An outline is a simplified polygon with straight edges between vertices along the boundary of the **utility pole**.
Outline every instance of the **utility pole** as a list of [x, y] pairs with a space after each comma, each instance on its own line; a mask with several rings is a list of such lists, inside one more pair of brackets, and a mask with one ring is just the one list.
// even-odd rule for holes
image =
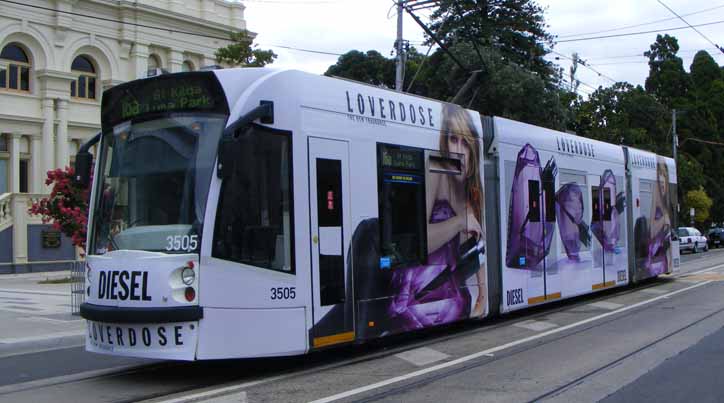
[[397, 53], [396, 74], [396, 85], [395, 87], [398, 92], [402, 92], [404, 83], [403, 82], [404, 57], [403, 54], [403, 14], [404, 0], [397, 0], [397, 39], [395, 43]]
[[676, 109], [672, 109], [672, 154], [675, 164], [678, 162], [677, 159], [677, 155], [678, 139], [676, 123], [677, 123], [677, 113]]

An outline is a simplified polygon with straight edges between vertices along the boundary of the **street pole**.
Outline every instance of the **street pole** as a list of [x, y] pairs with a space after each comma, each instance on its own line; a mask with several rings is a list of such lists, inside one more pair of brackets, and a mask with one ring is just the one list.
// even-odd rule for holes
[[[673, 157], [677, 178], [678, 176], [678, 166], [677, 155], [678, 139], [676, 123], [677, 121], [677, 113], [676, 109], [672, 109], [672, 159]], [[679, 198], [677, 193], [677, 199], [676, 214], [674, 214], [674, 228], [677, 228], [678, 222], [680, 203]], [[680, 188], [677, 185], [677, 191], [678, 193]], [[692, 218], [692, 227], [693, 225], [693, 216]]]
[[397, 0], [397, 38], [395, 45], [397, 53], [396, 74], [396, 83], [395, 87], [398, 92], [403, 92], [403, 70], [404, 66], [403, 53], [403, 4], [404, 0]]
[[677, 113], [676, 109], [672, 109], [672, 154], [675, 164], [679, 161], [677, 161], [677, 156], [678, 138], [676, 125], [677, 119]]

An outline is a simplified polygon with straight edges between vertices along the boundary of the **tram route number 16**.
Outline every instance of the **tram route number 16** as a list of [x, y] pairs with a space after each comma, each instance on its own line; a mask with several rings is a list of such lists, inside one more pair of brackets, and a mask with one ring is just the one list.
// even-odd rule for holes
[[198, 247], [198, 235], [175, 235], [166, 237], [167, 244], [165, 249], [168, 251], [186, 251], [188, 252], [196, 250]]

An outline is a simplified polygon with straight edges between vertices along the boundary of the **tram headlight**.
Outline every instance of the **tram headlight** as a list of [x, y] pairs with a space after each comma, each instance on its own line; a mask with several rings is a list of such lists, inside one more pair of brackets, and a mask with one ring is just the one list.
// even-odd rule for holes
[[188, 267], [187, 267], [185, 268], [184, 268], [181, 274], [182, 280], [185, 285], [190, 285], [194, 282], [195, 278], [195, 274], [194, 270]]

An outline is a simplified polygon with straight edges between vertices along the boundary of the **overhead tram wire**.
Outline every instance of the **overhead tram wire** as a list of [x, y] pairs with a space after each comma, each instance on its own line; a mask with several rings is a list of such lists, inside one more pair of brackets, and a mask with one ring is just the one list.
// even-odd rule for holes
[[[580, 64], [590, 70], [602, 77], [603, 77], [610, 81], [614, 83], [619, 82], [619, 81], [612, 78], [608, 76], [593, 68], [589, 63], [584, 60], [579, 60]], [[557, 51], [551, 50], [551, 53], [572, 61], [574, 60], [570, 57]]]
[[[216, 39], [220, 40], [229, 41], [230, 37], [223, 37], [187, 31], [144, 24], [127, 21], [123, 21], [111, 18], [97, 16], [62, 10], [57, 10], [52, 8], [29, 4], [22, 3], [17, 1], [9, 0], [0, 0], [2, 2], [38, 9], [87, 18], [127, 25], [134, 26], [142, 28], [158, 30], [173, 33], [177, 33], [212, 39]], [[297, 51], [334, 56], [340, 56], [344, 54], [332, 52], [292, 47], [284, 45], [268, 44], [260, 44], [264, 46], [274, 47]]]
[[690, 26], [686, 26], [666, 28], [659, 29], [646, 31], [640, 31], [628, 33], [615, 34], [598, 36], [586, 37], [569, 39], [559, 40], [555, 43], [564, 43], [585, 41], [602, 39], [615, 38], [622, 37], [664, 32], [682, 30], [687, 29], [691, 29], [695, 27], [700, 27], [707, 26], [716, 25], [724, 23], [724, 20], [719, 20], [706, 23], [696, 24]]
[[678, 14], [661, 0], [656, 1], [668, 10], [686, 24], [703, 38], [718, 49], [724, 54], [724, 48], [722, 48], [693, 26], [681, 16]]
[[[677, 19], [677, 17], [668, 17], [670, 18], [661, 19], [643, 23], [635, 24], [597, 31], [574, 34], [559, 35], [558, 38], [567, 38], [576, 37], [599, 34], [618, 31], [633, 28], [644, 26], [653, 25], [659, 23]], [[684, 17], [700, 14], [705, 12], [712, 11], [717, 9], [724, 8], [724, 4], [719, 6], [713, 7], [681, 15]]]

